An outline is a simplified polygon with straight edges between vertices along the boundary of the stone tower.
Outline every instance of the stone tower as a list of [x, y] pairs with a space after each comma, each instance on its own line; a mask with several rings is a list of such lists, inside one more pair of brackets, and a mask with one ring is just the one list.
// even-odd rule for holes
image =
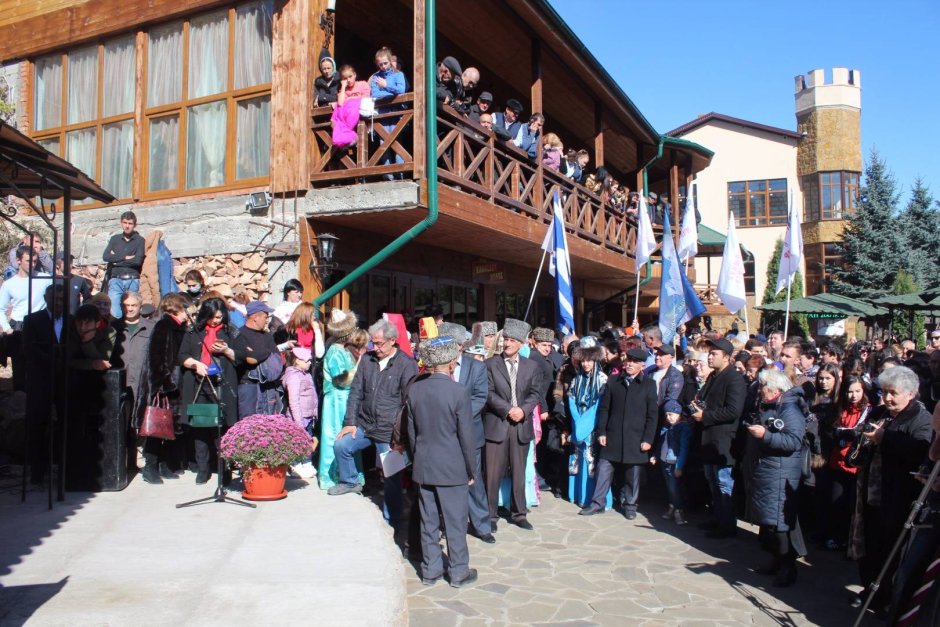
[[795, 106], [798, 132], [802, 135], [797, 154], [797, 171], [803, 196], [803, 230], [807, 296], [827, 291], [829, 273], [841, 262], [835, 242], [840, 241], [845, 217], [856, 207], [862, 167], [860, 119], [861, 113], [861, 86], [860, 71], [834, 67], [831, 82], [826, 82], [825, 70], [819, 69], [795, 77]]

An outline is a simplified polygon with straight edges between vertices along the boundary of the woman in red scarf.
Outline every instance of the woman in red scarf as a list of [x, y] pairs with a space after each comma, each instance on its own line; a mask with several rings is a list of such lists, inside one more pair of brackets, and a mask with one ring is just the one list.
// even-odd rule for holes
[[[223, 429], [234, 424], [238, 416], [237, 398], [234, 392], [237, 381], [234, 363], [234, 353], [229, 346], [233, 340], [228, 322], [228, 311], [222, 299], [210, 298], [202, 302], [193, 327], [185, 336], [180, 348], [178, 360], [183, 369], [181, 391], [181, 403], [184, 408], [190, 403], [209, 403], [222, 402]], [[192, 428], [197, 468], [196, 484], [207, 483], [211, 475], [210, 459], [216, 450], [216, 428]], [[205, 380], [212, 364], [218, 366], [220, 373]], [[181, 422], [189, 424], [188, 416], [182, 415]], [[218, 394], [218, 400], [212, 393], [213, 387]]]

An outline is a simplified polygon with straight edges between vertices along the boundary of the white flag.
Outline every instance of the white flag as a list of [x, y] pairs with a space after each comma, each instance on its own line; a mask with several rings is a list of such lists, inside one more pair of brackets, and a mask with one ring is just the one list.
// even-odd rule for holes
[[730, 313], [735, 314], [746, 305], [746, 296], [744, 278], [744, 265], [740, 247], [737, 241], [734, 215], [730, 215], [729, 223], [717, 288], [717, 294]]
[[800, 269], [803, 245], [800, 217], [798, 207], [793, 203], [791, 195], [787, 230], [785, 236], [780, 260], [775, 294], [784, 289]]
[[697, 254], [697, 226], [694, 205], [690, 188], [689, 193], [686, 198], [684, 213], [682, 218], [679, 242], [677, 251], [680, 261], [685, 262], [688, 258], [693, 257]]
[[648, 207], [645, 198], [645, 191], [641, 190], [638, 211], [638, 227], [636, 245], [636, 268], [637, 274], [639, 274], [641, 266], [645, 265], [656, 248], [656, 243], [649, 214]]

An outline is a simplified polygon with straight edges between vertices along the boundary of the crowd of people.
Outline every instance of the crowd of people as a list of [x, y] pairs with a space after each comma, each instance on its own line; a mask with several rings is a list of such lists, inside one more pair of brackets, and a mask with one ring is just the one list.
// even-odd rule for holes
[[[494, 544], [500, 521], [531, 531], [530, 513], [548, 493], [576, 504], [579, 515], [592, 516], [618, 510], [628, 522], [639, 516], [641, 490], [651, 469], [662, 476], [663, 518], [686, 526], [690, 511], [707, 509], [706, 536], [718, 539], [736, 537], [740, 519], [760, 526], [759, 541], [771, 556], [763, 569], [779, 587], [796, 583], [797, 561], [812, 544], [858, 561], [860, 583], [868, 587], [880, 571], [929, 470], [933, 412], [940, 397], [940, 329], [930, 331], [927, 350], [919, 351], [913, 341], [813, 341], [772, 332], [768, 337], [681, 328], [676, 344], [665, 344], [658, 324], [622, 329], [609, 325], [583, 337], [567, 336], [515, 319], [476, 322], [471, 329], [445, 320], [441, 307], [432, 308], [418, 324], [406, 324], [403, 316], [384, 315], [366, 329], [355, 312], [334, 307], [322, 324], [298, 281], [287, 281], [278, 307], [234, 296], [226, 286], [210, 288], [199, 270], [185, 273], [180, 292], [163, 295], [156, 312], [138, 294], [144, 251], [134, 215], [128, 212], [104, 251], [110, 281], [94, 296], [84, 279], [74, 280], [60, 255], [50, 276], [34, 236], [14, 249], [15, 270], [0, 288], [0, 318], [6, 353], [13, 356], [14, 384], [51, 366], [53, 350], [69, 324], [66, 353], [70, 367], [81, 370], [123, 369], [136, 423], [156, 393], [167, 399], [175, 417], [177, 439], [141, 438], [143, 481], [157, 485], [192, 471], [198, 484], [209, 481], [217, 451], [216, 430], [191, 426], [186, 405], [221, 401], [226, 427], [251, 414], [287, 414], [311, 434], [317, 444], [291, 471], [334, 496], [360, 492], [371, 482], [382, 487], [384, 517], [391, 526], [409, 525], [409, 551], [422, 557], [422, 580], [431, 585], [445, 575], [438, 537], [447, 537], [449, 583], [459, 587], [474, 580], [465, 535]], [[31, 423], [31, 479], [41, 483], [47, 462], [41, 444], [55, 396], [42, 390], [43, 376], [34, 376], [26, 386]], [[896, 561], [876, 597], [875, 608], [896, 618], [917, 580], [909, 560]], [[385, 472], [386, 458], [393, 454], [409, 454], [411, 467]], [[43, 301], [28, 303], [29, 283]]]

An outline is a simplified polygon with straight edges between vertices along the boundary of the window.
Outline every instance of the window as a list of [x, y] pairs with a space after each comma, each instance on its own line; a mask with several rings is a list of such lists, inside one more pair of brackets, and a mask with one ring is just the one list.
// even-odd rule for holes
[[842, 254], [838, 244], [830, 242], [819, 244], [805, 245], [806, 285], [807, 296], [827, 292], [833, 272], [842, 265]]
[[856, 209], [859, 192], [859, 174], [854, 172], [822, 172], [803, 177], [804, 205], [804, 212], [806, 221], [835, 220], [840, 220]]
[[[272, 0], [257, 0], [171, 23], [34, 60], [31, 92], [32, 136], [43, 146], [71, 161], [120, 200], [178, 194], [183, 191], [256, 184], [269, 173], [270, 124]], [[143, 69], [139, 84], [137, 78], [138, 55], [142, 55]], [[135, 147], [141, 163], [134, 163]], [[143, 125], [134, 124], [137, 115]]]
[[736, 216], [736, 224], [740, 227], [776, 225], [783, 225], [787, 223], [788, 205], [787, 179], [771, 179], [767, 180], [741, 181], [728, 183], [729, 210]]

